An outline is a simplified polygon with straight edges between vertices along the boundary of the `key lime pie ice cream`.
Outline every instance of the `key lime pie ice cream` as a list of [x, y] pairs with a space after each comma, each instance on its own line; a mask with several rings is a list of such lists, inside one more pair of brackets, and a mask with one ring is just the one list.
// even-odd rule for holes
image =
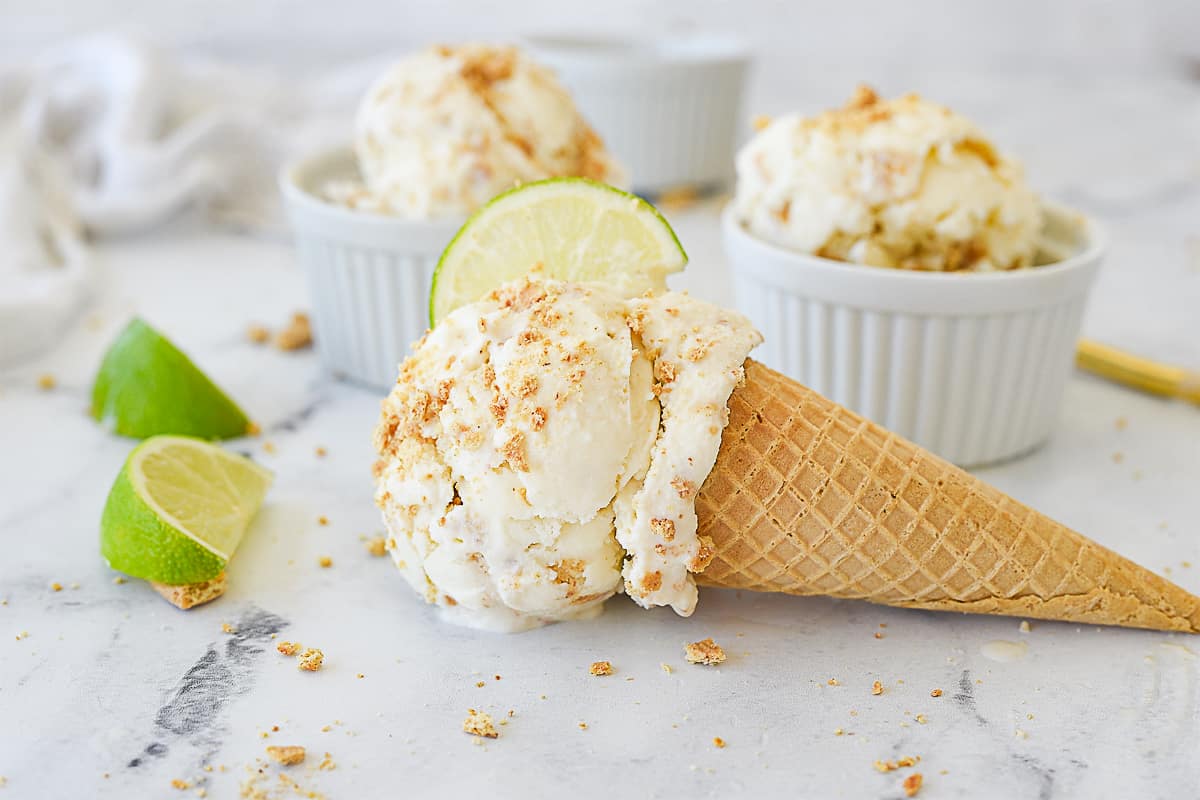
[[738, 154], [734, 214], [750, 233], [789, 250], [847, 262], [921, 271], [992, 271], [1032, 266], [1043, 216], [1038, 198], [1025, 183], [1020, 164], [1000, 153], [971, 121], [952, 111], [913, 94], [885, 101], [864, 85], [845, 107], [810, 117], [790, 113], [771, 122]]
[[361, 102], [356, 120], [355, 149], [363, 183], [339, 183], [329, 187], [332, 197], [353, 207], [418, 219], [465, 215], [516, 184], [558, 176], [581, 176], [620, 186], [626, 177], [553, 73], [515, 47], [465, 43], [459, 46], [433, 46], [402, 59], [377, 80]]
[[693, 575], [712, 559], [712, 545], [697, 535], [694, 497], [716, 460], [728, 399], [759, 336], [742, 316], [681, 294], [666, 292], [629, 300], [600, 287], [538, 279], [512, 283], [448, 315], [415, 348], [385, 404], [375, 443], [380, 452], [377, 498], [390, 531], [388, 546], [408, 583], [457, 622], [476, 627], [515, 631], [552, 621], [596, 615], [604, 601], [622, 589], [644, 607], [666, 605], [690, 615], [698, 597]]

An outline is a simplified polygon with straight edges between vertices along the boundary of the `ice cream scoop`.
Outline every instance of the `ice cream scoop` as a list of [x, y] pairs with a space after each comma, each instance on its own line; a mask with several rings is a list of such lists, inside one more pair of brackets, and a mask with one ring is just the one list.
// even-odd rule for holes
[[506, 285], [480, 301], [453, 311], [415, 347], [384, 407], [378, 431], [377, 498], [389, 530], [388, 547], [409, 583], [456, 622], [510, 631], [597, 613], [605, 599], [622, 590], [644, 606], [670, 605], [683, 615], [694, 610], [697, 594], [694, 577], [712, 558], [712, 545], [697, 535], [694, 497], [716, 459], [728, 399], [759, 336], [742, 316], [681, 294], [664, 292], [631, 300], [600, 287], [545, 280], [526, 280]]
[[791, 114], [772, 120], [738, 153], [735, 210], [738, 221], [763, 240], [798, 252], [867, 265], [929, 271], [987, 271], [1016, 269], [1033, 265], [1043, 215], [1037, 195], [1025, 184], [1020, 164], [1000, 153], [976, 125], [957, 113], [912, 94], [886, 101], [862, 86], [846, 106], [811, 117]]
[[355, 147], [363, 184], [336, 184], [329, 189], [335, 199], [355, 207], [419, 219], [466, 215], [514, 184], [558, 176], [580, 176], [621, 185], [625, 176], [554, 75], [515, 47], [466, 44], [432, 47], [405, 57], [379, 78], [363, 99], [357, 114]]

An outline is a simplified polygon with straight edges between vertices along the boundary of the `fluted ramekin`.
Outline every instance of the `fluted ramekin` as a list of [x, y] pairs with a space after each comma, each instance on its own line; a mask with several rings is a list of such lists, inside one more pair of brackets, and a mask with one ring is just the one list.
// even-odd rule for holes
[[997, 273], [925, 273], [848, 264], [783, 249], [749, 234], [728, 206], [722, 217], [723, 237], [732, 272], [736, 304], [758, 327], [766, 339], [754, 357], [821, 393], [960, 465], [973, 466], [1004, 460], [1032, 450], [1050, 437], [1072, 365], [1084, 308], [1105, 249], [1105, 238], [1094, 223], [1059, 207], [1047, 209], [1046, 242], [1062, 259], [1037, 268]]
[[323, 152], [285, 167], [280, 182], [300, 261], [308, 277], [313, 309], [316, 344], [323, 366], [336, 376], [383, 390], [395, 383], [400, 362], [428, 326], [429, 291], [433, 272], [442, 251], [465, 219], [412, 220], [344, 207], [322, 198], [323, 189], [332, 181], [357, 178], [357, 169], [353, 152], [349, 147]]
[[604, 139], [607, 149], [629, 168], [634, 189], [650, 195], [684, 187], [708, 187], [724, 184], [732, 177], [734, 149], [742, 121], [742, 94], [749, 63], [747, 51], [735, 40], [717, 37], [688, 36], [652, 41], [540, 35], [526, 40], [538, 59], [555, 70], [574, 97], [583, 114]]

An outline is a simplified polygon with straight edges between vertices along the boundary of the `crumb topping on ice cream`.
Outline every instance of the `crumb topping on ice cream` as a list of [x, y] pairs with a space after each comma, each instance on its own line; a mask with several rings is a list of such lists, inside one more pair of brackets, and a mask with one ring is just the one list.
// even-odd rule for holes
[[467, 214], [517, 183], [560, 176], [579, 176], [619, 185], [625, 176], [554, 74], [514, 47], [466, 43], [460, 46], [434, 46], [400, 60], [372, 86], [359, 107], [356, 124], [356, 151], [363, 184], [342, 183], [329, 187], [330, 198], [353, 207], [419, 219]]
[[751, 233], [782, 247], [837, 260], [904, 269], [936, 271], [993, 271], [1031, 266], [1042, 221], [1040, 201], [1024, 181], [1021, 165], [1001, 154], [972, 122], [948, 109], [911, 94], [885, 101], [867, 87], [860, 87], [847, 106], [807, 118], [795, 113], [770, 121], [738, 155], [735, 214]]
[[623, 590], [643, 606], [671, 605], [679, 614], [691, 614], [697, 600], [694, 578], [712, 557], [711, 543], [697, 537], [694, 497], [716, 460], [729, 396], [743, 374], [742, 362], [761, 337], [742, 316], [675, 292], [628, 300], [602, 287], [529, 279], [503, 287], [445, 317], [415, 348], [385, 404], [375, 440], [378, 451], [376, 497], [389, 530], [388, 548], [407, 580], [454, 621], [477, 627], [516, 631], [551, 621], [596, 615], [605, 599]]

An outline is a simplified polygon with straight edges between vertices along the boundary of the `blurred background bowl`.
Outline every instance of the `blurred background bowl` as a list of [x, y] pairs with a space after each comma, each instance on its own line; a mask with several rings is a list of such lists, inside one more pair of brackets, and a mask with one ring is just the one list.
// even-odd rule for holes
[[733, 155], [743, 124], [743, 92], [750, 61], [746, 49], [736, 40], [724, 37], [687, 35], [659, 40], [548, 35], [528, 37], [526, 43], [536, 58], [554, 69], [573, 95], [580, 109], [618, 159], [629, 169], [633, 190], [652, 195], [687, 188], [709, 189], [726, 185], [733, 176]]
[[766, 338], [754, 357], [872, 420], [962, 466], [976, 466], [1008, 459], [1032, 450], [1050, 437], [1073, 363], [1085, 305], [1106, 248], [1105, 239], [1095, 223], [1063, 208], [1047, 207], [1042, 249], [1048, 264], [1029, 269], [987, 273], [932, 273], [857, 265], [786, 250], [751, 235], [728, 206], [722, 217], [723, 237], [732, 272], [736, 303]]
[[385, 391], [395, 383], [399, 364], [429, 326], [429, 294], [432, 275], [440, 255], [466, 218], [412, 220], [340, 206], [322, 197], [324, 188], [332, 182], [358, 179], [355, 153], [347, 146], [304, 157], [284, 168], [280, 181], [287, 214], [294, 234], [299, 262], [306, 274], [313, 306], [315, 338], [323, 367], [333, 375]]

